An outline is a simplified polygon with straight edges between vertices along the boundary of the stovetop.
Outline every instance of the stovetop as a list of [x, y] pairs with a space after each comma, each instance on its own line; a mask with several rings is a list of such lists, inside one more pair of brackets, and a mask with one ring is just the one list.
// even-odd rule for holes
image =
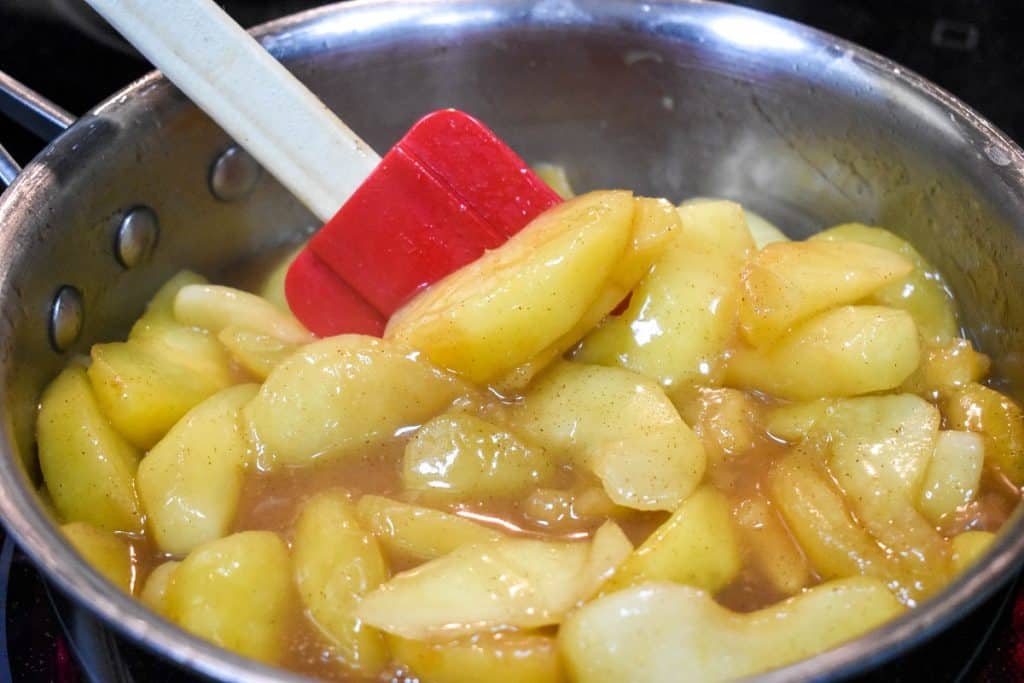
[[[1024, 97], [1017, 96], [1016, 86], [1024, 81], [1024, 60], [1019, 58], [1017, 29], [1024, 21], [1024, 3], [1019, 0], [740, 0], [737, 4], [777, 14], [820, 28], [868, 47], [916, 71], [955, 94], [1017, 140], [1024, 140]], [[6, 540], [0, 553], [0, 683], [53, 681], [58, 683], [187, 680], [184, 674], [121, 639], [47, 586], [30, 562]], [[76, 114], [81, 114], [113, 92], [151, 68], [79, 0], [0, 0], [0, 68]], [[1004, 588], [955, 627], [923, 647], [867, 676], [865, 680], [889, 681], [1018, 680], [1024, 671], [1024, 615], [1024, 590], [1017, 582]], [[323, 4], [318, 0], [218, 0], [244, 26]], [[0, 116], [0, 142], [23, 164], [40, 150], [43, 143]]]

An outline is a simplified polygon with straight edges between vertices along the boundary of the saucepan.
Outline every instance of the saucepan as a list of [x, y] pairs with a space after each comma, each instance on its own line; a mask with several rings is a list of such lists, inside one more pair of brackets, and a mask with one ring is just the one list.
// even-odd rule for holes
[[[966, 331], [992, 359], [1005, 391], [1020, 396], [1024, 362], [1024, 155], [1014, 143], [950, 94], [873, 53], [804, 26], [728, 5], [660, 0], [358, 0], [287, 17], [254, 30], [261, 41], [377, 149], [386, 149], [423, 112], [452, 105], [481, 117], [528, 160], [562, 163], [577, 188], [626, 187], [658, 197], [714, 196], [737, 199], [798, 237], [844, 220], [886, 225], [907, 238], [942, 269], [960, 302]], [[69, 358], [95, 342], [121, 337], [160, 283], [183, 266], [213, 274], [309, 234], [317, 221], [156, 72], [118, 92], [70, 126], [14, 179], [0, 201], [0, 512], [12, 536], [57, 587], [131, 640], [197, 673], [224, 680], [292, 680], [281, 672], [232, 655], [184, 633], [101, 579], [65, 542], [38, 501], [33, 426], [39, 393]], [[871, 668], [944, 629], [1010, 579], [1024, 559], [1024, 516], [1016, 512], [983, 561], [920, 607], [853, 642], [764, 676], [765, 680], [843, 677]]]

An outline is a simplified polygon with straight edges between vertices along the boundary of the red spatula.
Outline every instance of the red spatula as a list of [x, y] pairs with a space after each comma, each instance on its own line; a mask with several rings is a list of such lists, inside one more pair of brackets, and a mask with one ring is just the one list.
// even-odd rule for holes
[[422, 118], [390, 151], [365, 182], [314, 237], [289, 270], [285, 291], [294, 314], [310, 329], [320, 335], [354, 332], [379, 334], [389, 316], [421, 289], [503, 243], [542, 211], [561, 200], [512, 150], [477, 120], [456, 110], [441, 110]]
[[381, 159], [249, 35], [210, 0], [86, 0], [326, 224], [294, 262], [286, 279], [286, 294], [292, 311], [311, 331], [322, 336], [344, 332], [381, 333], [388, 317], [417, 291], [495, 247], [561, 199], [496, 135], [467, 114], [453, 110], [436, 111], [421, 120]]

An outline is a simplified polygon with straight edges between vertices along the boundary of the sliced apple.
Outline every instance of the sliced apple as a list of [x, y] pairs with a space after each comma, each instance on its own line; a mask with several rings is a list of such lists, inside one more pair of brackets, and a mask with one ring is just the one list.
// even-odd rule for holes
[[1017, 486], [1024, 485], [1024, 411], [1011, 399], [998, 391], [977, 383], [969, 383], [946, 396], [943, 401], [943, 411], [950, 428], [980, 433], [985, 438], [985, 460], [995, 466]]
[[357, 504], [357, 513], [363, 527], [372, 533], [391, 554], [407, 559], [425, 561], [441, 557], [461, 547], [500, 539], [505, 536], [498, 531], [453, 514], [374, 495], [364, 495]]
[[576, 605], [587, 586], [582, 580], [588, 573], [591, 544], [586, 542], [561, 542], [520, 539], [505, 539], [460, 548], [445, 556], [398, 575], [365, 597], [354, 613], [366, 623], [393, 635], [416, 640], [448, 640], [501, 627], [535, 628], [559, 623], [568, 611]]
[[171, 555], [184, 555], [199, 545], [227, 535], [234, 519], [241, 494], [249, 447], [240, 424], [240, 410], [257, 392], [257, 384], [246, 384], [228, 388], [207, 399], [188, 412], [142, 460], [137, 473], [137, 489], [147, 517], [147, 525], [159, 549]]
[[163, 601], [164, 616], [188, 631], [237, 654], [271, 664], [280, 662], [285, 653], [291, 612], [295, 598], [288, 548], [278, 535], [269, 531], [245, 531], [197, 547], [171, 572]]
[[417, 425], [442, 411], [453, 399], [470, 389], [460, 380], [387, 341], [360, 335], [339, 335], [307, 345], [276, 367], [243, 412], [252, 441], [257, 450], [259, 465], [264, 468], [306, 464], [321, 459], [349, 456], [368, 445], [391, 437], [399, 428]]
[[268, 301], [279, 309], [290, 314], [290, 310], [285, 293], [284, 283], [288, 270], [300, 252], [305, 248], [305, 243], [297, 247], [292, 247], [288, 252], [284, 254], [266, 277], [259, 289], [258, 295]]
[[89, 564], [106, 578], [130, 595], [134, 590], [136, 577], [135, 554], [128, 540], [118, 535], [83, 522], [75, 522], [62, 526], [61, 530], [70, 543]]
[[685, 205], [679, 208], [683, 229], [633, 292], [629, 306], [621, 315], [609, 318], [584, 339], [574, 358], [582, 362], [623, 367], [645, 375], [666, 386], [684, 385], [696, 383], [708, 385], [720, 382], [727, 347], [734, 333], [739, 299], [739, 270], [753, 245], [741, 206], [723, 201]]
[[952, 540], [953, 553], [952, 562], [956, 573], [963, 572], [983, 557], [985, 553], [995, 539], [995, 533], [983, 531], [968, 531], [957, 535]]
[[599, 478], [612, 501], [626, 508], [673, 510], [695, 490], [704, 474], [705, 456], [703, 447], [659, 386], [652, 380], [624, 369], [562, 361], [542, 376], [523, 400], [514, 419], [524, 435], [544, 447], [553, 455], [561, 455]]
[[816, 572], [825, 580], [863, 575], [890, 581], [898, 574], [873, 537], [859, 525], [850, 512], [842, 495], [835, 487], [821, 463], [825, 455], [813, 445], [805, 444], [775, 464], [769, 472], [768, 487], [770, 498], [782, 515]]
[[827, 428], [831, 444], [830, 470], [861, 525], [886, 548], [888, 554], [899, 566], [904, 576], [905, 601], [912, 605], [947, 582], [949, 571], [949, 545], [917, 508], [920, 493], [939, 433], [940, 417], [938, 409], [917, 396], [903, 394], [852, 399], [838, 402]]
[[150, 608], [161, 614], [165, 614], [167, 591], [174, 571], [180, 565], [180, 561], [165, 561], [152, 570], [147, 577], [138, 598]]
[[402, 485], [422, 500], [446, 502], [464, 502], [494, 499], [513, 499], [550, 480], [555, 472], [555, 463], [539, 448], [528, 444], [510, 431], [470, 414], [453, 412], [435, 418], [423, 425], [406, 445], [401, 472]]
[[99, 404], [115, 428], [127, 439], [139, 448], [148, 449], [155, 445], [186, 412], [206, 398], [235, 383], [236, 379], [230, 368], [228, 356], [217, 340], [208, 338], [203, 333], [176, 325], [168, 325], [151, 329], [147, 334], [121, 342], [94, 345], [91, 350], [92, 362], [88, 370], [88, 375]]
[[905, 277], [913, 270], [913, 265], [906, 259], [890, 251], [865, 244], [818, 240], [772, 244], [760, 251], [747, 263], [742, 272], [743, 294], [739, 311], [740, 327], [747, 342], [756, 347], [772, 343], [796, 325], [816, 314], [835, 307], [856, 302], [888, 284]]
[[80, 365], [70, 365], [45, 390], [41, 399], [37, 425], [39, 460], [43, 476], [54, 506], [65, 522], [86, 522], [104, 530], [138, 532], [142, 530], [142, 516], [135, 488], [135, 476], [140, 455], [137, 449], [120, 436], [101, 412], [85, 371]]
[[743, 347], [736, 350], [728, 365], [727, 383], [735, 387], [758, 390], [791, 400], [809, 400], [821, 397], [853, 396], [892, 389], [900, 385], [918, 366], [920, 351], [917, 330], [910, 314], [897, 309], [872, 306], [845, 306], [818, 315], [799, 325], [772, 345], [761, 349]]
[[219, 332], [218, 338], [236, 362], [250, 374], [261, 381], [265, 380], [273, 370], [299, 348], [270, 335], [234, 327], [226, 327]]
[[459, 372], [474, 382], [485, 383], [496, 379], [539, 354], [575, 326], [597, 298], [629, 243], [634, 207], [632, 194], [622, 191], [601, 191], [583, 195], [545, 212], [507, 242], [428, 288], [391, 317], [384, 337], [421, 351], [436, 364]]
[[934, 524], [939, 524], [944, 517], [952, 515], [975, 498], [979, 491], [984, 461], [984, 438], [978, 433], [960, 431], [941, 431], [938, 435], [918, 502], [918, 508]]
[[827, 240], [847, 243], [858, 242], [886, 249], [903, 257], [915, 265], [911, 273], [873, 293], [868, 302], [905, 310], [912, 315], [924, 339], [928, 344], [942, 345], [947, 343], [960, 332], [952, 296], [940, 272], [921, 255], [910, 243], [887, 230], [856, 223], [850, 223], [833, 227], [813, 236], [812, 240]]
[[208, 284], [207, 279], [191, 271], [182, 270], [165, 282], [148, 303], [144, 313], [133, 326], [129, 336], [133, 338], [143, 337], [162, 330], [169, 326], [181, 326], [174, 317], [174, 300], [180, 290], [186, 286]]
[[292, 551], [295, 581], [300, 596], [307, 612], [328, 642], [330, 651], [350, 668], [368, 676], [378, 674], [389, 660], [382, 633], [361, 622], [354, 614], [355, 607], [366, 593], [376, 588], [388, 578], [389, 570], [375, 538], [360, 527], [354, 508], [343, 491], [328, 491], [315, 496], [305, 503], [295, 527]]
[[616, 263], [598, 296], [572, 328], [539, 353], [498, 380], [497, 387], [507, 393], [516, 393], [528, 385], [530, 381], [553, 361], [566, 353], [622, 303], [683, 230], [678, 210], [664, 199], [637, 197], [634, 201], [635, 206], [630, 241], [620, 260]]
[[182, 287], [174, 298], [174, 315], [179, 322], [187, 326], [205, 329], [214, 335], [229, 327], [243, 328], [269, 336], [290, 344], [299, 345], [311, 342], [316, 338], [298, 322], [290, 312], [285, 312], [260, 296], [227, 286], [203, 284], [193, 284]]
[[650, 583], [600, 598], [575, 612], [560, 629], [559, 640], [571, 679], [593, 683], [657, 683], [681, 680], [718, 681], [739, 679], [793, 662], [830, 648], [855, 637], [897, 616], [904, 609], [880, 581], [861, 577], [825, 583], [768, 608], [745, 614], [734, 613], [716, 604], [708, 593], [691, 587], [667, 583]]
[[486, 681], [490, 683], [563, 683], [565, 679], [556, 639], [551, 636], [533, 633], [500, 632], [477, 634], [468, 638], [443, 642], [418, 641], [389, 636], [388, 644], [396, 660], [410, 669], [420, 683], [464, 683], [470, 681]]
[[618, 568], [612, 578], [604, 587], [604, 592], [612, 592], [630, 586], [652, 581], [672, 581], [716, 592], [728, 584], [738, 573], [742, 564], [738, 537], [731, 518], [730, 504], [723, 494], [710, 486], [704, 486], [684, 501], [668, 520], [655, 530]]

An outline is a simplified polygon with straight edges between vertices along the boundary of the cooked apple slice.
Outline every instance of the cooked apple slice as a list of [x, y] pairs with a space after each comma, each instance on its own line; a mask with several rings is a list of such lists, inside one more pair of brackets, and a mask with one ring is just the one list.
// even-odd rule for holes
[[293, 247], [286, 253], [282, 255], [277, 263], [265, 278], [258, 292], [259, 296], [268, 301], [282, 311], [290, 313], [290, 308], [287, 301], [284, 283], [288, 270], [300, 252], [307, 246], [303, 244], [297, 247]]
[[611, 583], [615, 574], [635, 549], [619, 525], [609, 519], [601, 525], [593, 535], [591, 539], [589, 556], [581, 578], [579, 599], [584, 601], [588, 600]]
[[943, 517], [951, 515], [974, 499], [979, 490], [984, 460], [984, 440], [980, 434], [961, 431], [941, 431], [938, 435], [918, 502], [918, 508], [934, 524], [939, 524]]
[[93, 362], [89, 375], [101, 406], [116, 428], [132, 443], [142, 449], [150, 449], [182, 415], [205, 398], [239, 380], [230, 366], [230, 358], [219, 341], [207, 332], [182, 325], [175, 319], [173, 310], [174, 300], [183, 287], [207, 285], [205, 278], [189, 271], [181, 271], [165, 283], [151, 299], [144, 314], [134, 323], [127, 342], [95, 345], [92, 350]]
[[135, 554], [130, 544], [125, 538], [83, 522], [74, 522], [61, 527], [62, 532], [71, 544], [88, 563], [107, 579], [129, 594], [133, 594], [136, 570], [135, 563]]
[[357, 504], [357, 512], [362, 526], [375, 536], [390, 554], [421, 561], [436, 559], [464, 546], [500, 539], [504, 537], [501, 532], [456, 515], [425, 507], [410, 504], [375, 495], [364, 495]]
[[564, 683], [565, 678], [556, 639], [552, 636], [533, 633], [499, 632], [477, 634], [468, 638], [443, 642], [425, 642], [389, 636], [387, 640], [395, 660], [408, 667], [420, 683], [464, 683], [471, 681], [494, 683]]
[[161, 614], [165, 613], [167, 592], [173, 573], [180, 564], [180, 561], [165, 561], [152, 570], [147, 577], [138, 598], [150, 608]]
[[705, 458], [703, 446], [679, 415], [672, 403], [654, 380], [624, 369], [562, 361], [540, 377], [519, 407], [514, 420], [524, 435], [547, 449], [550, 454], [562, 456], [598, 476], [611, 499], [621, 506], [646, 510], [673, 510], [694, 491], [704, 474]]
[[897, 309], [871, 306], [845, 306], [817, 315], [798, 326], [771, 346], [760, 349], [743, 347], [736, 350], [728, 365], [727, 382], [733, 386], [761, 391], [791, 400], [809, 400], [821, 397], [853, 396], [891, 389], [900, 385], [917, 367], [920, 354], [917, 330], [910, 314]]
[[573, 198], [576, 194], [570, 183], [564, 166], [551, 163], [537, 163], [531, 169], [563, 199], [567, 200]]
[[886, 548], [888, 556], [896, 562], [905, 576], [903, 597], [910, 605], [939, 587], [948, 579], [949, 546], [932, 525], [916, 508], [925, 476], [939, 434], [940, 416], [937, 407], [914, 395], [903, 394], [850, 399], [837, 402], [834, 412], [826, 421], [825, 426], [831, 446], [830, 469], [849, 506], [863, 527]]
[[762, 407], [749, 393], [730, 388], [682, 387], [668, 394], [683, 418], [703, 443], [709, 464], [727, 462], [730, 457], [738, 455], [756, 446], [759, 439]]
[[813, 401], [790, 403], [773, 407], [768, 411], [768, 418], [765, 424], [767, 430], [773, 437], [792, 443], [797, 443], [816, 431], [831, 415], [834, 411], [838, 399], [817, 399]]
[[664, 199], [637, 197], [634, 201], [635, 206], [630, 241], [597, 297], [572, 328], [539, 353], [501, 378], [496, 384], [504, 391], [515, 392], [527, 386], [531, 380], [554, 360], [562, 356], [621, 304], [682, 231], [681, 220], [677, 209]]
[[[759, 250], [770, 244], [791, 241], [782, 230], [759, 214], [748, 208], [744, 208], [744, 215], [755, 249]], [[725, 200], [708, 197], [693, 197], [680, 203], [680, 208], [697, 204], [720, 202]]]
[[389, 571], [376, 540], [360, 527], [353, 507], [344, 491], [330, 491], [317, 495], [305, 503], [295, 527], [293, 545], [293, 558], [295, 582], [307, 612], [327, 640], [332, 654], [362, 675], [371, 676], [380, 672], [389, 660], [382, 633], [362, 623], [354, 614], [355, 607], [366, 593], [376, 588], [388, 578]]
[[104, 530], [137, 532], [142, 530], [142, 518], [135, 488], [135, 477], [140, 453], [115, 431], [100, 410], [85, 371], [80, 365], [70, 365], [45, 390], [41, 399], [37, 425], [39, 460], [44, 480], [55, 507], [65, 522], [87, 522]]
[[951, 429], [965, 430], [982, 434], [985, 440], [985, 456], [987, 461], [995, 466], [1017, 486], [1024, 485], [1024, 412], [1012, 399], [993, 389], [977, 383], [971, 383], [953, 392], [943, 400], [943, 411]]
[[616, 295], [625, 296], [646, 275], [654, 261], [663, 255], [670, 244], [681, 237], [684, 231], [681, 214], [677, 209], [665, 199], [657, 198], [637, 197], [634, 201], [635, 208], [629, 244], [621, 259], [615, 266], [611, 274], [610, 284], [617, 286]]
[[[817, 417], [808, 433], [817, 442], [827, 442], [831, 451], [829, 460], [830, 472], [845, 495], [846, 503], [864, 528], [886, 548], [888, 559], [894, 561], [900, 576], [902, 596], [908, 600], [916, 600], [938, 587], [946, 577], [949, 551], [948, 545], [918, 509], [927, 477], [949, 478], [950, 466], [943, 458], [937, 463], [932, 462], [939, 438], [940, 414], [935, 406], [912, 393], [836, 400]], [[775, 490], [796, 493], [793, 482], [805, 481], [804, 490], [811, 489], [807, 474], [794, 471], [789, 474], [790, 482], [776, 482]], [[806, 509], [798, 500], [781, 500], [779, 505], [787, 519]], [[824, 537], [820, 524], [828, 516], [821, 511], [815, 514], [819, 522], [795, 520], [791, 527], [809, 524], [819, 529], [818, 537]], [[856, 537], [834, 529], [825, 533], [835, 539]], [[936, 483], [929, 483], [929, 495], [935, 494]], [[828, 499], [822, 492], [815, 496], [819, 502]], [[830, 564], [842, 560], [818, 558]], [[809, 557], [821, 554], [808, 550]], [[798, 538], [804, 532], [794, 529]], [[970, 470], [967, 462], [961, 465]]]
[[738, 679], [787, 664], [828, 649], [861, 634], [897, 616], [904, 609], [879, 580], [856, 578], [825, 583], [770, 607], [746, 614], [734, 613], [716, 604], [709, 594], [695, 588], [667, 583], [650, 583], [600, 598], [575, 612], [560, 629], [559, 640], [571, 679], [593, 683], [657, 683], [680, 680], [718, 681]]
[[940, 272], [932, 265], [909, 243], [887, 230], [856, 223], [850, 223], [833, 227], [813, 236], [812, 240], [827, 240], [847, 243], [858, 242], [875, 246], [898, 254], [915, 265], [911, 273], [873, 293], [868, 302], [905, 310], [912, 315], [925, 341], [929, 344], [942, 345], [947, 343], [958, 334], [959, 328], [952, 296]]
[[952, 560], [954, 571], [958, 573], [965, 571], [983, 556], [995, 538], [995, 533], [983, 531], [968, 531], [957, 535], [952, 540], [953, 553]]
[[[786, 458], [773, 469], [770, 479], [775, 502], [819, 573], [827, 578], [862, 573], [888, 580], [902, 601], [913, 604], [936, 589], [948, 578], [949, 547], [929, 521], [917, 510], [939, 433], [940, 416], [935, 406], [913, 393], [843, 399], [829, 402], [812, 423], [795, 455]], [[827, 471], [813, 464], [821, 462], [826, 448]]]
[[511, 432], [471, 414], [453, 412], [434, 418], [422, 426], [406, 446], [401, 471], [403, 487], [425, 501], [464, 502], [497, 499], [513, 499], [550, 480], [555, 470], [555, 463], [539, 448], [528, 444]]
[[257, 384], [246, 384], [229, 388], [216, 394], [189, 411], [143, 459], [137, 473], [138, 493], [147, 517], [147, 526], [160, 550], [171, 555], [184, 555], [199, 545], [226, 535], [234, 518], [241, 493], [249, 445], [241, 429], [240, 410], [257, 392]]
[[91, 350], [92, 362], [87, 372], [100, 406], [115, 428], [127, 439], [140, 448], [149, 449], [190, 409], [205, 399], [236, 382], [227, 355], [217, 340], [205, 337], [203, 333], [174, 325], [168, 325], [140, 337], [131, 338], [127, 341], [93, 345]]
[[[883, 396], [872, 396], [836, 401], [823, 421], [816, 428], [827, 433], [833, 450], [833, 466], [837, 457], [846, 462], [861, 462], [869, 464], [888, 489], [897, 492], [908, 500], [915, 500], [920, 492], [939, 433], [941, 418], [938, 408], [919, 397], [911, 394], [895, 394]], [[844, 484], [842, 478], [837, 476], [838, 484]]]
[[199, 366], [199, 371], [212, 371], [219, 377], [227, 372], [228, 359], [217, 339], [204, 331], [183, 325], [174, 317], [174, 299], [185, 286], [209, 284], [206, 279], [190, 271], [184, 270], [174, 276], [162, 286], [148, 303], [145, 313], [134, 324], [129, 335], [129, 340], [151, 340], [157, 348], [167, 353], [170, 362], [179, 362], [183, 359], [190, 359]]
[[288, 616], [295, 600], [288, 546], [274, 533], [269, 531], [245, 531], [196, 547], [171, 573], [163, 601], [164, 616], [188, 631], [237, 654], [272, 664], [280, 661], [285, 651], [289, 627]]
[[743, 293], [739, 311], [740, 328], [747, 342], [756, 347], [772, 343], [794, 326], [816, 314], [835, 307], [856, 302], [888, 284], [905, 277], [913, 270], [913, 265], [906, 259], [890, 251], [865, 244], [818, 240], [780, 243], [767, 246], [747, 262], [742, 273]]
[[164, 283], [148, 303], [144, 313], [133, 326], [129, 338], [139, 338], [158, 333], [170, 326], [177, 327], [182, 327], [174, 317], [174, 300], [180, 290], [186, 286], [208, 284], [207, 279], [189, 270], [182, 270]]
[[961, 338], [954, 338], [945, 345], [927, 347], [923, 351], [919, 367], [905, 382], [902, 388], [906, 391], [918, 394], [931, 400], [937, 400], [952, 393], [974, 382], [979, 382], [988, 374], [991, 364], [989, 357], [975, 350], [971, 342]]
[[290, 344], [299, 345], [311, 342], [316, 338], [298, 322], [290, 312], [285, 312], [265, 299], [254, 294], [230, 287], [204, 284], [191, 284], [181, 288], [174, 298], [174, 316], [183, 325], [205, 329], [214, 335], [229, 327], [248, 329], [280, 340]]
[[851, 514], [841, 493], [837, 490], [821, 464], [825, 455], [814, 443], [805, 443], [775, 464], [769, 472], [768, 489], [771, 498], [817, 573], [825, 580], [863, 575], [890, 581], [899, 574], [872, 536], [860, 526]]
[[619, 566], [611, 580], [604, 587], [604, 592], [612, 592], [630, 586], [652, 581], [671, 581], [704, 589], [714, 593], [728, 584], [738, 573], [742, 564], [737, 534], [732, 521], [729, 502], [722, 493], [710, 486], [704, 486], [688, 497], [666, 522], [659, 527]]
[[393, 635], [416, 640], [437, 640], [452, 639], [501, 627], [534, 628], [559, 623], [567, 612], [581, 599], [582, 592], [589, 587], [582, 579], [588, 575], [591, 544], [586, 542], [562, 542], [521, 539], [504, 539], [497, 541], [462, 547], [445, 556], [398, 575], [365, 597], [354, 613], [366, 623]]
[[792, 533], [786, 526], [781, 515], [763, 494], [751, 493], [733, 504], [733, 517], [740, 534], [740, 545], [746, 549], [748, 559], [774, 590], [783, 597], [793, 595], [813, 582], [814, 576], [803, 550], [795, 540]]
[[390, 437], [401, 427], [414, 426], [442, 411], [453, 399], [470, 389], [460, 380], [386, 341], [362, 335], [339, 335], [307, 345], [279, 365], [269, 376], [254, 399], [242, 410], [251, 438], [257, 449], [259, 466], [266, 469], [277, 466], [310, 464], [313, 460], [347, 456], [370, 444]]
[[683, 229], [633, 292], [629, 306], [623, 314], [608, 319], [584, 339], [574, 358], [578, 361], [612, 366], [617, 365], [641, 373], [667, 386], [694, 384], [714, 384], [720, 382], [727, 347], [734, 333], [739, 297], [739, 271], [753, 244], [741, 207], [735, 203], [722, 201], [680, 206]]
[[217, 337], [238, 364], [255, 377], [262, 381], [266, 379], [270, 373], [299, 347], [269, 335], [241, 328], [227, 327], [220, 331]]
[[747, 224], [754, 242], [756, 249], [761, 250], [771, 244], [790, 241], [783, 231], [760, 215], [746, 208], [745, 213]]
[[421, 351], [436, 364], [457, 371], [478, 384], [494, 380], [537, 355], [573, 328], [597, 298], [629, 243], [634, 210], [633, 195], [623, 191], [600, 191], [577, 197], [542, 214], [506, 243], [431, 286], [392, 316], [384, 337]]

